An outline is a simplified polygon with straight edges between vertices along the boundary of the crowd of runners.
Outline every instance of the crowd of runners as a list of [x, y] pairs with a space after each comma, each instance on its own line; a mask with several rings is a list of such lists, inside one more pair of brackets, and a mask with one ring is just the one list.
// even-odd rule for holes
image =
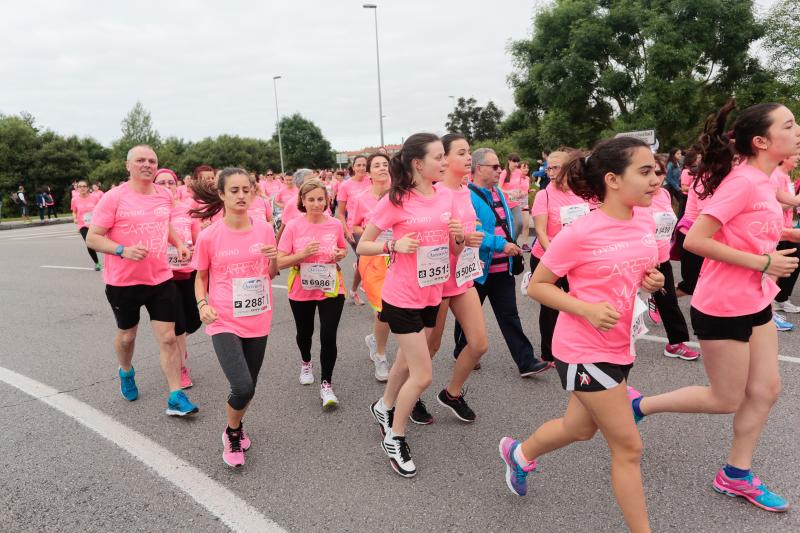
[[[422, 399], [433, 380], [432, 359], [440, 349], [448, 312], [454, 315], [454, 366], [435, 399], [465, 424], [477, 420], [462, 391], [490, 345], [482, 307], [487, 298], [520, 377], [527, 378], [554, 368], [569, 395], [563, 417], [542, 424], [523, 440], [503, 436], [498, 445], [509, 490], [524, 497], [529, 477], [550, 452], [601, 432], [610, 449], [612, 488], [630, 530], [650, 531], [640, 468], [642, 443], [637, 423], [658, 424], [656, 413], [735, 413], [728, 458], [713, 480], [713, 488], [770, 511], [785, 511], [790, 505], [754, 474], [751, 461], [760, 435], [780, 389], [777, 330], [793, 326], [774, 311], [800, 312], [789, 300], [797, 277], [799, 230], [794, 228], [793, 214], [800, 201], [790, 176], [800, 153], [800, 128], [786, 106], [762, 103], [740, 111], [731, 122], [732, 101], [707, 120], [703, 133], [689, 150], [660, 158], [642, 141], [628, 136], [602, 140], [589, 150], [565, 148], [550, 152], [532, 178], [527, 164], [514, 154], [503, 164], [491, 148], [472, 150], [464, 135], [416, 133], [407, 138], [399, 152], [355, 157], [351, 172], [302, 169], [285, 174], [203, 166], [181, 180], [171, 169], [159, 169], [156, 152], [144, 144], [131, 149], [126, 160], [130, 179], [104, 193], [81, 180], [75, 184], [71, 210], [96, 270], [102, 270], [106, 294], [118, 327], [114, 339], [122, 397], [133, 402], [138, 396], [133, 359], [141, 306], [147, 308], [168, 387], [166, 414], [184, 417], [199, 412], [185, 391], [192, 386], [186, 339], [203, 325], [230, 386], [221, 446], [224, 463], [241, 468], [252, 442], [243, 425], [267, 348], [274, 303], [272, 280], [282, 271], [296, 328], [299, 383], [318, 384], [321, 407], [332, 410], [340, 404], [334, 390], [338, 327], [346, 302], [373, 307], [375, 320], [365, 328], [365, 353], [374, 365], [375, 379], [386, 383], [383, 395], [361, 412], [377, 421], [381, 446], [394, 472], [409, 478], [418, 472], [407, 438], [407, 423], [430, 424], [433, 420]], [[636, 355], [635, 340], [645, 334], [647, 317], [666, 328], [665, 356], [704, 363], [709, 383], [649, 397], [627, 385]], [[524, 273], [526, 252], [531, 266], [521, 283], [523, 292], [540, 304], [539, 317], [520, 317], [517, 307], [518, 276]], [[540, 359], [523, 331], [522, 320], [538, 320], [541, 336]], [[688, 322], [678, 304], [680, 298], [691, 298], [690, 321], [701, 351], [690, 349]], [[315, 372], [312, 346], [315, 317], [319, 317], [319, 372]], [[355, 269], [341, 267], [349, 246], [356, 255]], [[680, 261], [680, 282], [676, 285], [670, 261]], [[530, 203], [531, 178], [542, 186]], [[391, 334], [398, 351], [386, 353]], [[425, 450], [414, 450], [424, 465]]]

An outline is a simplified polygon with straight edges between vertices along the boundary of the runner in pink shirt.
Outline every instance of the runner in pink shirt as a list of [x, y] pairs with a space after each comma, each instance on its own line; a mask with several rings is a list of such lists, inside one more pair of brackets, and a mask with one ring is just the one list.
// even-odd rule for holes
[[[72, 196], [71, 203], [71, 209], [73, 216], [73, 220], [77, 226], [77, 228], [85, 243], [91, 222], [93, 210], [99, 200], [88, 192], [88, 183], [84, 180], [77, 181], [77, 188], [78, 194]], [[94, 263], [95, 271], [102, 271], [102, 266], [95, 250], [87, 246], [88, 252]]]
[[[498, 185], [505, 194], [507, 198], [508, 206], [511, 210], [514, 223], [513, 230], [513, 235], [518, 237], [522, 228], [523, 219], [521, 205], [521, 184], [523, 177], [519, 168], [521, 164], [521, 160], [519, 155], [515, 153], [510, 153], [507, 158], [507, 163], [505, 169], [501, 172]], [[528, 240], [526, 235], [524, 240]]]
[[296, 186], [293, 174], [286, 174], [284, 177], [284, 186], [277, 194], [275, 198], [275, 205], [280, 209], [281, 219], [281, 230], [278, 231], [278, 240], [280, 240], [282, 229], [285, 225], [299, 214], [297, 207], [297, 195], [300, 189]]
[[243, 428], [242, 419], [254, 394], [270, 331], [273, 303], [272, 280], [277, 274], [277, 251], [274, 230], [268, 222], [249, 216], [247, 210], [252, 199], [251, 182], [247, 173], [241, 168], [226, 168], [221, 171], [215, 188], [206, 183], [200, 191], [202, 199], [211, 211], [224, 209], [224, 217], [201, 232], [197, 241], [192, 265], [197, 269], [195, 295], [201, 318], [205, 325], [221, 367], [231, 386], [226, 405], [227, 425], [222, 434], [223, 448], [223, 461], [231, 467], [242, 467], [245, 461], [244, 452], [250, 448], [251, 442]]
[[[444, 283], [449, 279], [449, 252], [460, 253], [465, 243], [461, 223], [452, 217], [453, 195], [448, 191], [434, 189], [433, 182], [443, 178], [446, 161], [442, 143], [436, 135], [424, 133], [410, 135], [399, 152], [392, 157], [390, 171], [392, 184], [389, 193], [378, 202], [372, 219], [363, 234], [357, 248], [359, 255], [392, 254], [392, 263], [383, 286], [381, 320], [387, 322], [398, 343], [398, 354], [382, 397], [370, 407], [384, 434], [383, 447], [395, 472], [405, 477], [413, 477], [416, 471], [405, 436], [406, 424], [415, 403], [432, 381], [432, 367], [426, 337], [435, 325]], [[383, 241], [378, 238], [384, 230], [393, 230], [393, 240]]]
[[154, 333], [160, 349], [161, 366], [169, 385], [170, 394], [167, 404], [167, 415], [184, 416], [196, 413], [198, 409], [181, 389], [181, 358], [175, 334], [177, 295], [167, 257], [168, 244], [175, 245], [179, 259], [188, 259], [190, 252], [170, 224], [172, 197], [169, 191], [152, 183], [157, 167], [157, 155], [148, 145], [137, 145], [128, 152], [126, 166], [129, 172], [129, 179], [103, 196], [94, 209], [87, 238], [87, 245], [97, 251], [105, 253], [104, 277], [107, 298], [112, 308], [118, 328], [114, 343], [119, 365], [120, 388], [124, 399], [132, 401], [138, 398], [134, 369], [131, 365], [142, 305], [147, 308]]
[[[194, 285], [196, 272], [191, 265], [191, 258], [181, 260], [178, 256], [176, 246], [168, 245], [167, 256], [178, 298], [175, 331], [179, 352], [182, 356], [181, 375], [181, 388], [186, 389], [192, 387], [193, 383], [187, 363], [188, 356], [187, 337], [198, 330], [202, 326], [194, 295]], [[173, 201], [170, 222], [176, 233], [189, 250], [193, 250], [192, 220], [189, 203], [178, 200], [177, 176], [171, 169], [159, 169], [155, 174], [154, 183], [168, 189], [173, 197]]]
[[700, 180], [696, 180], [690, 185], [687, 195], [687, 201], [683, 216], [679, 221], [674, 232], [674, 244], [671, 251], [672, 259], [680, 260], [681, 266], [681, 280], [676, 287], [676, 295], [680, 298], [694, 293], [704, 258], [684, 248], [684, 241], [689, 230], [702, 211], [705, 204], [709, 201], [709, 197], [703, 197], [703, 184]]
[[[660, 412], [705, 413], [733, 413], [733, 441], [724, 467], [717, 472], [713, 485], [715, 491], [744, 498], [758, 507], [773, 512], [787, 511], [789, 502], [773, 492], [751, 471], [753, 455], [761, 433], [780, 389], [777, 333], [772, 318], [771, 302], [779, 290], [773, 279], [790, 275], [799, 265], [793, 249], [775, 250], [782, 233], [783, 215], [768, 178], [781, 161], [800, 152], [800, 128], [790, 110], [779, 104], [758, 104], [743, 110], [734, 122], [730, 141], [725, 123], [735, 104], [732, 99], [707, 123], [700, 142], [703, 158], [698, 174], [709, 200], [686, 237], [685, 247], [706, 258], [692, 301], [691, 320], [703, 352], [705, 367], [710, 386], [693, 386], [654, 396], [634, 398], [632, 405], [637, 419]], [[743, 163], [733, 166], [734, 149]]]
[[436, 324], [428, 338], [429, 350], [432, 358], [439, 350], [449, 308], [462, 328], [467, 342], [455, 362], [448, 385], [437, 394], [437, 401], [449, 409], [460, 421], [470, 423], [475, 421], [476, 415], [464, 399], [463, 388], [472, 370], [480, 367], [480, 359], [488, 348], [487, 331], [479, 297], [473, 281], [482, 275], [483, 265], [479, 255], [479, 249], [483, 239], [483, 233], [476, 231], [477, 216], [473, 207], [469, 187], [462, 185], [462, 179], [471, 167], [472, 162], [469, 143], [463, 135], [451, 133], [442, 137], [446, 160], [446, 168], [444, 179], [436, 184], [437, 191], [450, 191], [452, 195], [452, 216], [461, 223], [465, 236], [464, 249], [458, 254], [450, 252], [450, 276], [444, 284], [442, 303], [439, 308]]
[[286, 224], [278, 248], [278, 265], [280, 269], [290, 268], [287, 284], [289, 301], [294, 318], [297, 332], [296, 339], [301, 358], [300, 384], [307, 385], [314, 382], [311, 352], [315, 315], [318, 310], [320, 323], [320, 341], [321, 383], [319, 395], [324, 409], [338, 408], [339, 402], [332, 388], [332, 377], [338, 353], [337, 344], [338, 327], [344, 305], [345, 291], [341, 271], [338, 262], [348, 255], [341, 222], [325, 213], [328, 206], [327, 190], [322, 182], [317, 179], [311, 179], [300, 186], [298, 208], [301, 215]]
[[[363, 192], [369, 190], [370, 186], [370, 180], [367, 174], [367, 158], [364, 156], [357, 156], [353, 161], [352, 167], [354, 171], [354, 175], [339, 185], [337, 193], [337, 205], [336, 216], [343, 225], [346, 240], [350, 243], [355, 253], [358, 243], [358, 239], [352, 234], [352, 229], [348, 224], [346, 215], [348, 202], [352, 200]], [[353, 281], [349, 296], [351, 303], [358, 305], [363, 305], [364, 303], [358, 292], [359, 287], [361, 283], [361, 278], [358, 269], [355, 269], [353, 277]]]
[[[650, 531], [640, 468], [642, 444], [631, 411], [626, 389], [628, 375], [635, 357], [635, 339], [644, 333], [641, 327], [646, 306], [638, 299], [637, 291], [651, 292], [662, 289], [664, 277], [656, 268], [658, 259], [653, 217], [647, 210], [634, 208], [649, 206], [659, 189], [659, 179], [655, 173], [656, 166], [649, 146], [638, 138], [621, 137], [600, 141], [588, 156], [574, 155], [562, 170], [571, 189], [583, 199], [601, 202], [600, 207], [567, 227], [550, 243], [528, 286], [528, 295], [550, 307], [560, 310], [553, 342], [553, 352], [563, 388], [571, 393], [564, 417], [544, 423], [524, 443], [505, 436], [500, 442], [499, 450], [506, 467], [506, 482], [513, 493], [522, 496], [527, 492], [526, 475], [536, 469], [538, 459], [543, 455], [577, 441], [589, 440], [600, 429], [610, 448], [612, 487], [629, 530], [640, 532]], [[565, 276], [569, 277], [570, 291], [566, 294], [555, 282]]]
[[101, 189], [100, 187], [100, 183], [96, 183], [92, 185], [92, 190], [91, 195], [97, 199], [98, 201], [103, 197], [104, 193]]
[[[777, 247], [778, 250], [797, 248], [796, 243], [790, 240], [791, 234], [797, 232], [794, 228], [793, 212], [797, 206], [797, 202], [800, 198], [796, 195], [790, 174], [796, 168], [799, 156], [795, 155], [784, 159], [781, 164], [776, 168], [771, 177], [775, 181], [777, 188], [776, 196], [783, 205], [783, 232]], [[794, 289], [800, 270], [800, 268], [792, 272], [791, 276], [784, 278], [778, 278], [777, 283], [780, 291], [776, 296], [772, 307], [777, 311], [782, 311], [786, 313], [800, 313], [800, 307], [792, 303], [789, 298]], [[794, 256], [800, 258], [800, 251], [796, 251]]]
[[255, 178], [251, 178], [251, 192], [253, 196], [248, 212], [250, 216], [264, 220], [271, 224], [273, 221], [272, 203], [268, 196], [261, 195], [259, 186], [261, 182], [258, 182]]
[[530, 235], [530, 224], [531, 220], [529, 199], [530, 187], [530, 167], [528, 161], [521, 161], [520, 166], [520, 171], [522, 175], [520, 182], [520, 186], [522, 218], [522, 228], [519, 235], [521, 239], [523, 252], [531, 252]]

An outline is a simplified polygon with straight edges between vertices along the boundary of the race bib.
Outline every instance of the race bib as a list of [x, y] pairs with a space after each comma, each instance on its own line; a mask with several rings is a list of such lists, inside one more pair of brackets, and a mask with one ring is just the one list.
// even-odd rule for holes
[[589, 206], [586, 202], [581, 204], [576, 204], [560, 207], [560, 218], [562, 227], [566, 227], [573, 223], [576, 220], [588, 214], [589, 212]]
[[655, 236], [657, 241], [670, 240], [677, 222], [677, 216], [673, 213], [668, 211], [666, 212], [654, 212], [653, 216], [656, 226]]
[[300, 277], [302, 290], [320, 290], [324, 292], [332, 292], [336, 286], [337, 269], [335, 264], [305, 263], [300, 263]]
[[271, 309], [271, 303], [269, 300], [269, 294], [265, 277], [251, 277], [249, 278], [233, 278], [232, 283], [233, 315], [235, 318], [259, 315]]
[[483, 274], [483, 265], [479, 255], [479, 249], [474, 247], [465, 247], [459, 256], [456, 265], [455, 277], [457, 286], [460, 287], [466, 283], [479, 277]]
[[444, 244], [435, 246], [420, 246], [417, 250], [417, 265], [418, 283], [421, 288], [443, 283], [450, 277], [449, 256], [449, 244]]
[[92, 212], [88, 212], [83, 214], [82, 218], [83, 222], [85, 225], [89, 225], [91, 223], [92, 217]]
[[[179, 269], [187, 267], [191, 263], [191, 258], [184, 261], [180, 259], [177, 248], [171, 244], [168, 244], [167, 249], [167, 255], [168, 263], [171, 269]], [[187, 244], [191, 247], [191, 242]]]
[[630, 338], [630, 355], [636, 357], [635, 341], [645, 335], [649, 331], [645, 323], [645, 314], [648, 309], [647, 305], [637, 293], [635, 300], [631, 325]]

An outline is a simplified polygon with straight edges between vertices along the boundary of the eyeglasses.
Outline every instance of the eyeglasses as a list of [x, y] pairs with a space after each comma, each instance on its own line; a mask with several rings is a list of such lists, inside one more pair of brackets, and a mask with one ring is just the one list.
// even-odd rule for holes
[[553, 171], [557, 171], [561, 170], [562, 167], [560, 166], [550, 166], [545, 170], [548, 172]]
[[76, 187], [81, 188], [88, 188], [88, 185], [79, 185]]
[[176, 182], [175, 181], [170, 179], [171, 180], [164, 180], [156, 181], [155, 183], [162, 186], [167, 185], [171, 186], [176, 184]]
[[266, 176], [273, 176], [273, 173], [267, 173]]
[[493, 169], [495, 171], [499, 170], [503, 167], [501, 165], [497, 164], [492, 165], [484, 164], [479, 164], [475, 166], [484, 167], [489, 167]]

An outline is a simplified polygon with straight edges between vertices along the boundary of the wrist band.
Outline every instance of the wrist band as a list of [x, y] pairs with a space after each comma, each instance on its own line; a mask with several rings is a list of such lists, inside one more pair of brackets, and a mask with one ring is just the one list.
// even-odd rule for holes
[[771, 264], [771, 256], [768, 254], [761, 254], [767, 258], [767, 262], [765, 266], [761, 271], [763, 273], [765, 273], [769, 268]]
[[465, 242], [465, 238], [461, 238], [463, 239], [460, 241], [456, 239], [454, 239], [455, 244], [459, 245], [459, 246], [463, 244]]
[[382, 250], [384, 254], [385, 253], [388, 253], [389, 251], [388, 245], [389, 241], [384, 241]]
[[207, 299], [208, 298], [204, 298], [198, 301], [197, 302], [197, 306], [200, 307], [202, 303], [203, 304], [208, 304]]

